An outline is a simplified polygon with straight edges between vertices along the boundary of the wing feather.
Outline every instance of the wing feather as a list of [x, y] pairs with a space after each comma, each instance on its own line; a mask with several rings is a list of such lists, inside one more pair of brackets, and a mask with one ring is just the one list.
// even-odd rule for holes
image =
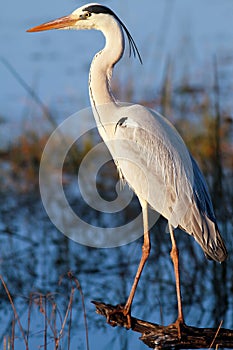
[[164, 216], [171, 224], [174, 228], [178, 226], [194, 237], [201, 246], [207, 256], [218, 261], [224, 261], [227, 255], [225, 247], [218, 230], [213, 208], [207, 185], [203, 176], [195, 161], [189, 153], [182, 139], [173, 126], [163, 117], [159, 114], [144, 107], [139, 105], [134, 105], [121, 108], [121, 116], [116, 124], [114, 135], [114, 142], [110, 150], [120, 172], [139, 198], [147, 201], [152, 208]]

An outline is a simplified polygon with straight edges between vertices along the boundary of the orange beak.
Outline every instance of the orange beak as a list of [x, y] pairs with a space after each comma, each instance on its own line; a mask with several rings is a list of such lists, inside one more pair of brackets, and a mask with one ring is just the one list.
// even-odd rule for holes
[[74, 26], [74, 25], [79, 19], [79, 18], [69, 15], [70, 16], [65, 16], [52, 21], [47, 22], [43, 24], [36, 26], [27, 30], [27, 32], [36, 32], [49, 30], [54, 29], [68, 29]]

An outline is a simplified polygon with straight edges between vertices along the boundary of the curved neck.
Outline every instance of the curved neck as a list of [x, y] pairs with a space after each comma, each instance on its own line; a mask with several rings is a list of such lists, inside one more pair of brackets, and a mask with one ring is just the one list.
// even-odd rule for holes
[[106, 24], [106, 26], [103, 25], [100, 29], [104, 35], [106, 40], [105, 47], [99, 52], [95, 56], [92, 62], [90, 70], [89, 79], [89, 91], [92, 107], [96, 107], [108, 103], [115, 103], [115, 101], [110, 87], [112, 72], [114, 65], [119, 61], [122, 56], [124, 49], [124, 38], [121, 27], [116, 20], [112, 18]]

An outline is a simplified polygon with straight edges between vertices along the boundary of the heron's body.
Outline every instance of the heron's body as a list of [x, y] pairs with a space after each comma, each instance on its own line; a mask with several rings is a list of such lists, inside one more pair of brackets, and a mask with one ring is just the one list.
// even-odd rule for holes
[[[120, 176], [125, 179], [140, 200], [144, 200], [156, 211], [165, 217], [174, 228], [179, 227], [194, 237], [201, 246], [207, 256], [217, 261], [222, 261], [225, 257], [225, 251], [218, 229], [208, 189], [204, 179], [195, 161], [188, 151], [181, 137], [170, 123], [161, 115], [140, 105], [118, 106], [111, 103], [99, 107], [100, 116], [106, 115], [106, 120], [101, 124], [98, 119], [98, 112], [94, 113], [100, 134], [108, 147], [117, 166]], [[112, 113], [108, 112], [109, 107]]]
[[[124, 50], [124, 39], [123, 30], [125, 30], [129, 40], [131, 50], [141, 59], [133, 39], [124, 25], [116, 15], [107, 7], [97, 4], [88, 4], [76, 10], [71, 15], [34, 28], [29, 31], [38, 31], [50, 29], [96, 29], [102, 31], [106, 40], [105, 47], [95, 55], [91, 65], [89, 79], [89, 91], [92, 108], [99, 132], [110, 151], [119, 171], [120, 176], [125, 179], [138, 197], [142, 206], [144, 216], [144, 237], [143, 256], [125, 310], [129, 312], [134, 294], [141, 272], [150, 250], [147, 216], [147, 204], [164, 216], [168, 220], [172, 241], [175, 245], [172, 228], [180, 227], [195, 238], [207, 256], [216, 261], [224, 261], [227, 255], [225, 247], [219, 232], [206, 182], [197, 165], [189, 153], [182, 139], [173, 126], [161, 115], [140, 105], [128, 105], [117, 102], [113, 96], [110, 85], [113, 67], [122, 57]], [[183, 320], [182, 312], [180, 307], [178, 319]], [[177, 281], [178, 291], [178, 305], [181, 300], [179, 302], [179, 281]], [[178, 263], [175, 275], [178, 279]]]
[[95, 55], [91, 65], [89, 79], [89, 90], [92, 107], [98, 128], [100, 134], [107, 145], [120, 173], [141, 200], [145, 201], [155, 210], [164, 216], [170, 223], [174, 227], [180, 226], [185, 231], [194, 236], [206, 254], [214, 260], [221, 261], [225, 260], [225, 249], [221, 242], [209, 193], [204, 179], [195, 162], [191, 157], [182, 139], [173, 126], [161, 115], [141, 105], [135, 105], [123, 106], [113, 98], [110, 82], [114, 65], [120, 60], [124, 51], [124, 38], [122, 30], [117, 20], [111, 16], [103, 19], [101, 29], [106, 39], [105, 48]]

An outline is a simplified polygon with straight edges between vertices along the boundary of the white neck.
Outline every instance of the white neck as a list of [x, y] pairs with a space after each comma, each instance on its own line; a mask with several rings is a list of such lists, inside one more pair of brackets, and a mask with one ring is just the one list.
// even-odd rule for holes
[[115, 103], [115, 101], [110, 87], [112, 72], [114, 65], [119, 61], [122, 56], [124, 49], [124, 38], [121, 27], [118, 23], [114, 18], [110, 18], [107, 23], [99, 28], [105, 36], [106, 42], [104, 49], [97, 53], [94, 58], [91, 65], [89, 77], [89, 91], [92, 108], [95, 109], [99, 106], [109, 103]]

